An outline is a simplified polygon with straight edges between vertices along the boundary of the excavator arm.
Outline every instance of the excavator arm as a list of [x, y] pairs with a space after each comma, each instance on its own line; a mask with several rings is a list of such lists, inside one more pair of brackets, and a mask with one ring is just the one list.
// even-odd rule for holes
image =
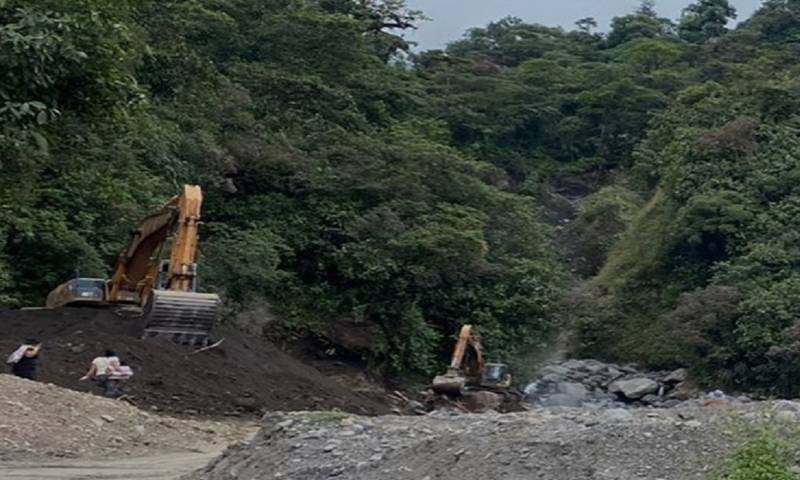
[[145, 218], [137, 228], [131, 232], [131, 237], [127, 246], [119, 256], [115, 270], [110, 280], [108, 302], [113, 303], [128, 303], [145, 304], [155, 284], [159, 269], [159, 254], [174, 227], [177, 217], [176, 205], [179, 197], [174, 197], [162, 207], [159, 212]]
[[198, 249], [198, 232], [202, 200], [202, 194], [199, 187], [186, 185], [184, 189], [184, 193], [176, 199], [178, 215], [175, 235], [170, 257], [169, 270], [165, 285], [166, 289], [186, 292], [195, 290], [195, 268]]

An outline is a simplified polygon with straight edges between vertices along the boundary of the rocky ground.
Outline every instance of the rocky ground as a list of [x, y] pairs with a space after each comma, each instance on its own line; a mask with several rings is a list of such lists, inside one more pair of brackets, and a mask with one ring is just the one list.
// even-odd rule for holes
[[183, 420], [146, 412], [121, 401], [111, 400], [50, 385], [21, 379], [7, 375], [0, 375], [0, 408], [3, 414], [0, 420], [0, 462], [34, 460], [41, 462], [48, 458], [114, 458], [170, 452], [189, 452], [224, 446], [233, 441], [244, 438], [255, 428], [252, 423], [240, 420], [222, 422], [205, 420]]
[[411, 417], [389, 416], [368, 418], [335, 413], [295, 413], [266, 415], [260, 432], [252, 442], [234, 445], [207, 467], [183, 478], [198, 480], [253, 480], [257, 479], [318, 480], [337, 478], [352, 480], [435, 480], [537, 479], [542, 480], [705, 480], [733, 450], [752, 428], [767, 422], [798, 423], [800, 404], [790, 402], [737, 404], [718, 403], [704, 407], [689, 405], [667, 409], [642, 408], [638, 409], [534, 408], [530, 411], [503, 415], [495, 413], [457, 415], [439, 411], [425, 416]]

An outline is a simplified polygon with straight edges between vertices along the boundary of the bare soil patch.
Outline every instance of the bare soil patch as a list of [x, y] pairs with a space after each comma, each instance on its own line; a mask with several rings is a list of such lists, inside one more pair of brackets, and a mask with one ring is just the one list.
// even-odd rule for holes
[[127, 386], [130, 402], [145, 409], [182, 415], [220, 416], [225, 415], [259, 415], [265, 411], [314, 410], [338, 409], [349, 412], [367, 415], [389, 413], [385, 393], [380, 387], [366, 388], [359, 381], [359, 388], [355, 388], [343, 377], [331, 377], [283, 352], [273, 344], [258, 336], [249, 336], [232, 328], [221, 328], [214, 332], [216, 339], [225, 338], [219, 348], [189, 356], [194, 349], [159, 340], [142, 340], [138, 338], [141, 326], [137, 320], [118, 316], [112, 310], [104, 309], [77, 308], [56, 310], [0, 310], [0, 353], [8, 354], [27, 338], [36, 338], [44, 344], [41, 356], [39, 380], [86, 393], [97, 389], [89, 383], [79, 381], [92, 359], [106, 348], [114, 349], [123, 360], [128, 362], [136, 373]]

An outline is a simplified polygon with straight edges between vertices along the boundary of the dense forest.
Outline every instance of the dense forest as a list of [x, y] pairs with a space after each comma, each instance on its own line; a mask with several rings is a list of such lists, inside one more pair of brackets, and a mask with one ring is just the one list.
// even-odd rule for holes
[[[201, 184], [206, 192], [202, 262], [203, 288], [224, 294], [229, 317], [267, 303], [280, 321], [269, 324], [267, 335], [292, 339], [322, 331], [341, 318], [370, 328], [376, 340], [367, 356], [375, 369], [396, 377], [437, 370], [460, 323], [478, 323], [493, 356], [513, 361], [560, 341], [573, 353], [661, 367], [688, 366], [710, 382], [780, 393], [798, 393], [800, 383], [800, 227], [800, 105], [800, 0], [767, 0], [754, 16], [729, 29], [736, 13], [726, 0], [699, 0], [688, 5], [679, 21], [661, 18], [650, 0], [600, 33], [593, 18], [578, 19], [572, 31], [506, 19], [470, 31], [443, 50], [414, 52], [403, 35], [425, 18], [397, 0], [0, 0], [0, 304], [13, 307], [41, 304], [47, 292], [79, 269], [82, 275], [107, 275], [130, 227], [188, 182]], [[557, 214], [564, 201], [574, 208], [574, 215]]]

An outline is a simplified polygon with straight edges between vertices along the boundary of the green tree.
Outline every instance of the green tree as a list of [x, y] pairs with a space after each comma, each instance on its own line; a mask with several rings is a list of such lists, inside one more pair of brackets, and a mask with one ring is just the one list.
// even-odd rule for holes
[[679, 36], [684, 40], [695, 43], [702, 43], [720, 37], [728, 31], [727, 26], [731, 20], [736, 19], [736, 9], [726, 0], [700, 0], [684, 9], [678, 28]]
[[655, 2], [652, 0], [643, 0], [640, 6], [634, 13], [627, 15], [613, 18], [611, 25], [611, 29], [607, 39], [607, 43], [609, 47], [614, 47], [637, 39], [646, 38], [655, 38], [670, 37], [674, 35], [675, 26], [670, 20], [659, 16], [655, 10]]

